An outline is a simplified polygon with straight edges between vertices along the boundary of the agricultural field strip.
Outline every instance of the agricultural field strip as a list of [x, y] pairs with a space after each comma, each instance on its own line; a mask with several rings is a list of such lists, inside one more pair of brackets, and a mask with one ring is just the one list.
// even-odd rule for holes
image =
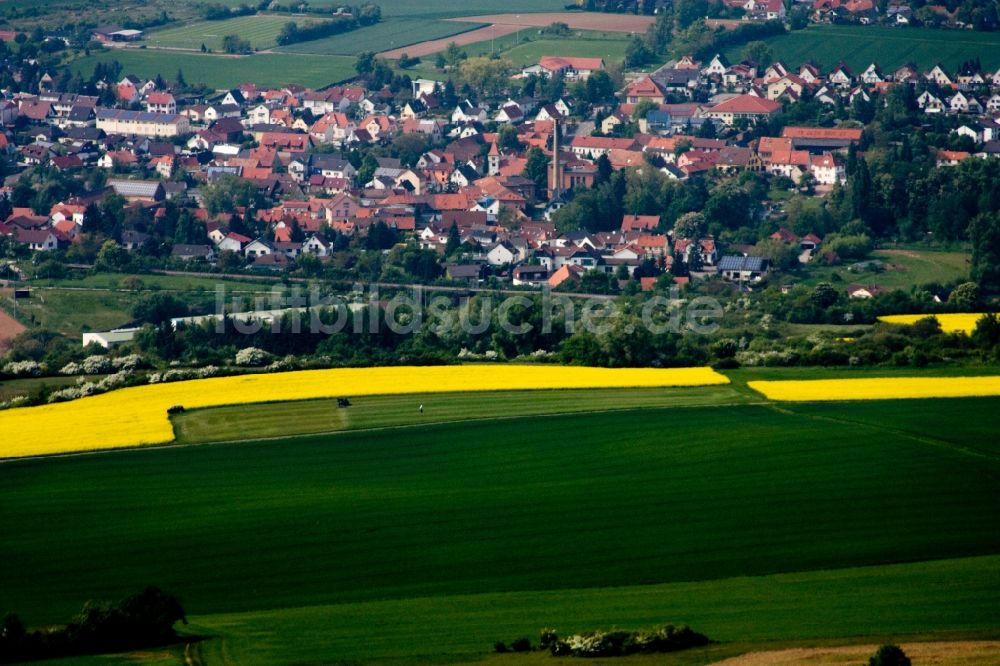
[[748, 381], [747, 385], [770, 400], [781, 402], [857, 401], [932, 398], [988, 397], [1000, 395], [1000, 376], [977, 376], [973, 377], [896, 377], [841, 379]]
[[767, 403], [777, 412], [802, 417], [815, 421], [828, 424], [857, 426], [883, 433], [889, 433], [927, 445], [942, 448], [965, 455], [968, 455], [993, 461], [1000, 461], [1000, 454], [990, 451], [986, 451], [978, 449], [938, 437], [934, 437], [906, 428], [896, 428], [881, 424], [874, 424], [858, 419], [854, 419], [844, 416], [836, 417], [810, 413], [806, 410], [786, 409], [775, 403]]
[[[71, 598], [91, 598], [110, 584], [87, 566], [101, 558], [123, 564], [123, 578], [114, 585], [130, 585], [156, 571], [165, 585], [183, 580], [196, 615], [360, 600], [477, 592], [628, 585], [642, 581], [699, 580], [902, 561], [943, 559], [998, 552], [996, 532], [982, 526], [995, 523], [996, 497], [991, 485], [998, 463], [975, 461], [951, 451], [917, 446], [893, 433], [872, 437], [872, 428], [840, 424], [818, 432], [806, 418], [756, 406], [691, 411], [656, 409], [637, 414], [568, 415], [540, 420], [446, 425], [341, 437], [246, 445], [112, 453], [101, 459], [18, 461], [6, 469], [0, 520], [18, 527], [0, 546], [5, 561], [23, 562], [29, 579], [17, 581], [18, 564], [0, 577], [20, 606], [39, 613]], [[969, 418], [1000, 405], [992, 398], [947, 403], [834, 405], [823, 409], [880, 423], [905, 420], [915, 411], [951, 414], [932, 423], [930, 434], [943, 437], [968, 427]], [[342, 565], [291, 569], [283, 581], [268, 582], [272, 548], [276, 562], [304, 547], [302, 561], [317, 555]], [[614, 567], [588, 534], [599, 524], [636, 555], [626, 566]], [[275, 530], [252, 554], [231, 546], [243, 535], [262, 526]], [[453, 581], [439, 570], [458, 561], [481, 562], [480, 571]], [[495, 548], [512, 537], [524, 544], [524, 564]], [[55, 538], [79, 545], [73, 552], [35, 553]], [[247, 559], [215, 584], [220, 569], [212, 557]], [[254, 571], [254, 588], [234, 594], [230, 583]], [[91, 575], [68, 580], [67, 557]], [[579, 551], [579, 567], [568, 573], [562, 555]], [[678, 521], [654, 519], [662, 511], [678, 511]], [[468, 542], [458, 546], [448, 538], [468, 531]], [[943, 486], [941, 494], [927, 494], [927, 484]], [[382, 550], [386, 543], [400, 544], [400, 553]], [[370, 563], [354, 571], [352, 557]], [[723, 422], [741, 429], [738, 439]], [[690, 621], [671, 612], [666, 620]], [[388, 572], [398, 580], [376, 582]]]
[[950, 333], [959, 332], [969, 334], [974, 330], [977, 323], [983, 317], [985, 313], [945, 313], [941, 314], [892, 315], [879, 316], [878, 320], [884, 323], [902, 325], [911, 325], [924, 318], [936, 318], [943, 332]]
[[182, 26], [169, 27], [149, 32], [146, 37], [147, 46], [151, 48], [161, 47], [199, 50], [201, 43], [215, 50], [222, 49], [222, 40], [227, 35], [235, 35], [250, 42], [254, 48], [267, 48], [276, 44], [276, 38], [285, 24], [289, 22], [295, 22], [300, 25], [315, 23], [320, 19], [305, 19], [293, 16], [254, 15], [228, 19], [220, 21], [203, 21]]
[[[974, 572], [996, 570], [1000, 557], [985, 557], [724, 579], [703, 582], [522, 592], [514, 594], [481, 594], [415, 598], [188, 617], [191, 623], [185, 633], [214, 636], [202, 645], [212, 663], [236, 663], [251, 648], [267, 660], [293, 652], [297, 661], [307, 662], [310, 655], [296, 653], [297, 636], [316, 626], [337, 627], [317, 638], [316, 655], [339, 653], [346, 659], [362, 649], [348, 643], [357, 636], [355, 626], [367, 621], [373, 626], [399, 628], [392, 638], [379, 644], [368, 657], [375, 660], [399, 656], [393, 648], [416, 641], [418, 636], [437, 636], [444, 625], [451, 633], [440, 632], [441, 649], [460, 658], [467, 650], [469, 663], [480, 661], [477, 654], [498, 637], [530, 635], [557, 618], [564, 632], [596, 628], [649, 626], [667, 618], [690, 623], [726, 645], [715, 646], [722, 658], [755, 650], [776, 648], [773, 641], [811, 641], [801, 647], [827, 643], [840, 644], [847, 635], [866, 642], [883, 633], [901, 641], [919, 625], [913, 618], [894, 618], [892, 605], [902, 595], [912, 595], [914, 582], [935, 590], [911, 611], [928, 619], [943, 610], [949, 572], [960, 573], [962, 582], [953, 589], [951, 599], [984, 602], [995, 583], [974, 592]], [[246, 640], [263, 627], [269, 627], [268, 637], [255, 642]], [[805, 620], [823, 607], [825, 622]], [[733, 608], [753, 609], [752, 620], [735, 612]], [[881, 591], [876, 602], [868, 596], [873, 586]], [[850, 618], [850, 608], [865, 610]], [[932, 636], [918, 635], [912, 639], [933, 640]], [[953, 639], [958, 637], [942, 631], [942, 638]], [[694, 663], [714, 663], [714, 658]], [[448, 635], [456, 640], [445, 644]]]
[[166, 410], [175, 405], [193, 408], [245, 403], [245, 396], [265, 396], [272, 401], [282, 401], [363, 395], [575, 388], [614, 388], [727, 385], [730, 379], [708, 368], [644, 369], [611, 369], [497, 364], [499, 365], [356, 368], [243, 375], [132, 387], [68, 402], [0, 411], [0, 430], [10, 433], [0, 447], [0, 459], [167, 443], [175, 438]]
[[[319, 55], [345, 55], [352, 56], [364, 50], [398, 49], [433, 41], [468, 41], [461, 38], [464, 33], [474, 33], [482, 29], [485, 24], [453, 22], [430, 19], [417, 19], [402, 18], [388, 20], [352, 31], [320, 39], [301, 42], [275, 48], [274, 53]], [[415, 51], [414, 55], [422, 54]]]

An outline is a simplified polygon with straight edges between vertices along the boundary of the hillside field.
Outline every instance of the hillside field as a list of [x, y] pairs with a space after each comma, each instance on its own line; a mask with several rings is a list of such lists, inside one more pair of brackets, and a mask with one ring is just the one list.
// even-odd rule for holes
[[[911, 61], [924, 70], [939, 62], [949, 71], [955, 71], [963, 60], [980, 57], [984, 69], [993, 71], [1000, 66], [1000, 36], [996, 33], [902, 27], [898, 28], [875, 26], [811, 26], [805, 29], [766, 39], [773, 51], [774, 56], [793, 68], [812, 59], [826, 71], [844, 60], [858, 75], [873, 61], [885, 69], [893, 69]], [[741, 60], [743, 45], [724, 52], [733, 63]]]
[[[196, 647], [212, 663], [387, 659], [426, 663], [484, 657], [495, 640], [511, 640], [551, 625], [562, 631], [685, 621], [725, 644], [708, 649], [720, 658], [751, 641], [832, 640], [850, 636], [943, 635], [995, 636], [1000, 619], [994, 600], [1000, 592], [1000, 445], [983, 415], [1000, 408], [1000, 398], [773, 406], [743, 388], [752, 371], [740, 371], [727, 388], [606, 391], [597, 401], [618, 411], [539, 416], [537, 410], [560, 411], [560, 403], [488, 395], [457, 397], [427, 399], [427, 417], [449, 420], [466, 413], [481, 420], [422, 424], [414, 404], [354, 401], [363, 430], [338, 434], [7, 462], [0, 483], [0, 523], [9, 527], [0, 543], [2, 602], [32, 624], [65, 620], [87, 599], [111, 599], [153, 582], [181, 596], [191, 620], [190, 633], [217, 637]], [[293, 425], [304, 413], [270, 404], [266, 420]], [[266, 434], [259, 421], [246, 420], [243, 437]], [[582, 402], [570, 394], [563, 405]]]
[[109, 62], [115, 60], [121, 63], [124, 71], [145, 78], [153, 78], [159, 73], [166, 79], [173, 80], [178, 69], [182, 69], [186, 80], [191, 84], [202, 83], [216, 89], [227, 89], [248, 81], [263, 86], [277, 86], [294, 83], [313, 88], [319, 88], [355, 77], [354, 57], [326, 56], [311, 56], [277, 53], [246, 56], [233, 56], [150, 49], [109, 49], [78, 59], [71, 64], [71, 69], [90, 77], [97, 62]]
[[363, 27], [353, 31], [316, 40], [302, 42], [277, 48], [278, 51], [292, 53], [355, 56], [362, 51], [378, 51], [407, 46], [424, 41], [448, 37], [479, 28], [483, 24], [457, 22], [420, 18], [389, 18], [371, 26]]
[[[500, 5], [492, 0], [469, 0], [459, 3], [448, 0], [382, 0], [379, 4], [382, 9], [383, 18], [410, 17], [433, 18], [447, 18], [480, 14], [494, 13], [498, 11], [509, 13], [537, 13], [563, 10], [567, 0], [507, 0]], [[310, 6], [329, 6], [333, 8], [343, 5], [339, 0], [310, 0]]]
[[286, 23], [295, 22], [301, 26], [318, 22], [314, 20], [304, 20], [298, 17], [265, 15], [249, 15], [218, 21], [202, 21], [150, 31], [145, 36], [144, 42], [150, 46], [199, 50], [202, 44], [215, 51], [223, 51], [223, 38], [228, 35], [235, 35], [250, 42], [251, 46], [256, 49], [265, 49], [275, 46], [277, 37]]

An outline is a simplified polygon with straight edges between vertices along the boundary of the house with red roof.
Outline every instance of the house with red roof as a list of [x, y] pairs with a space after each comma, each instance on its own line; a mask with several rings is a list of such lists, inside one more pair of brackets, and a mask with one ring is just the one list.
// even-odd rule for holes
[[653, 231], [659, 226], [660, 220], [660, 215], [643, 215], [627, 214], [623, 217], [620, 229], [623, 232], [629, 232], [633, 231], [646, 232]]
[[177, 114], [177, 104], [175, 99], [170, 92], [153, 91], [146, 97], [146, 108], [148, 112], [156, 113]]
[[782, 108], [781, 103], [747, 94], [736, 96], [710, 107], [703, 112], [706, 117], [717, 119], [731, 127], [741, 120], [752, 124], [768, 120], [778, 114]]
[[605, 69], [605, 64], [602, 58], [581, 57], [544, 56], [537, 63], [522, 70], [522, 76], [538, 75], [547, 79], [560, 74], [567, 80], [586, 80], [593, 72]]

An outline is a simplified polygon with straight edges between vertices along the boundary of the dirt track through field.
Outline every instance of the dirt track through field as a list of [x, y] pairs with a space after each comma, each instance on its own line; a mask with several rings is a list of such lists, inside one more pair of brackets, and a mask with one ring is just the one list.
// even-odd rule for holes
[[547, 26], [555, 22], [565, 22], [572, 30], [587, 30], [628, 33], [642, 33], [654, 21], [654, 17], [603, 13], [551, 12], [550, 13], [504, 14], [474, 16], [446, 19], [455, 22], [488, 24], [484, 27], [448, 37], [422, 42], [405, 47], [383, 52], [380, 55], [386, 58], [395, 59], [405, 52], [409, 57], [421, 57], [443, 51], [451, 41], [460, 46], [481, 42], [515, 33], [520, 30]]
[[[878, 645], [856, 645], [839, 647], [801, 648], [767, 652], [755, 652], [718, 662], [712, 666], [781, 666], [850, 665], [863, 664], [877, 649]], [[923, 664], [938, 666], [971, 666], [981, 664], [995, 664], [997, 656], [1000, 652], [1000, 641], [950, 641], [944, 642], [904, 643], [900, 645], [916, 666]]]
[[11, 340], [27, 328], [4, 311], [0, 309], [0, 353], [6, 350]]

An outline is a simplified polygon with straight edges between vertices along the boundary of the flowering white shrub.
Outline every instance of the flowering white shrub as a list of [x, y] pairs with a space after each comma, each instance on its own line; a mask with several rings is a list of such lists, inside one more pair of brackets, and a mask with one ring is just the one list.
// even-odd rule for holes
[[3, 366], [3, 373], [10, 376], [19, 377], [36, 377], [41, 375], [44, 369], [42, 365], [34, 361], [20, 361], [18, 362], [9, 362]]
[[59, 372], [64, 375], [75, 375], [82, 374], [83, 370], [79, 363], [71, 362], [61, 368]]
[[240, 366], [255, 367], [266, 365], [271, 358], [271, 354], [258, 348], [252, 347], [239, 350], [236, 354], [235, 359], [236, 364]]
[[81, 364], [84, 374], [102, 374], [110, 372], [112, 368], [111, 362], [107, 357], [98, 355], [90, 356], [83, 360]]
[[135, 370], [142, 366], [143, 360], [141, 356], [137, 354], [128, 355], [112, 359], [111, 364], [117, 370]]
[[18, 395], [20, 396], [15, 396], [10, 399], [6, 401], [0, 402], [0, 409], [4, 409], [9, 408], [16, 407], [22, 404], [28, 400], [28, 396], [22, 395]]

